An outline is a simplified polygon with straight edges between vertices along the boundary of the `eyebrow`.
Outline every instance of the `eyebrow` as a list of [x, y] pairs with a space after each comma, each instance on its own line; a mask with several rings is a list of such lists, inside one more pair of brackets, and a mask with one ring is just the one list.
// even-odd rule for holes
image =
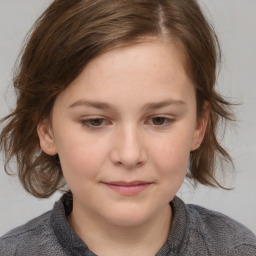
[[178, 106], [184, 106], [187, 104], [184, 101], [176, 99], [167, 99], [169, 100], [165, 100], [160, 102], [154, 102], [145, 104], [142, 108], [144, 110], [155, 110], [165, 107], [173, 105]]
[[[82, 106], [91, 107], [102, 110], [114, 110], [115, 108], [115, 106], [113, 104], [109, 103], [94, 101], [79, 100], [69, 106], [69, 108], [80, 107]], [[159, 102], [156, 102], [148, 103], [143, 106], [142, 105], [142, 110], [146, 111], [151, 110], [156, 110], [165, 107], [173, 105], [180, 106], [185, 106], [186, 104], [184, 101], [176, 99], [170, 99]]]
[[109, 110], [114, 109], [114, 106], [111, 104], [103, 102], [92, 101], [80, 100], [78, 101], [77, 101], [69, 106], [69, 108], [72, 108], [82, 106], [91, 107], [99, 109], [105, 109]]

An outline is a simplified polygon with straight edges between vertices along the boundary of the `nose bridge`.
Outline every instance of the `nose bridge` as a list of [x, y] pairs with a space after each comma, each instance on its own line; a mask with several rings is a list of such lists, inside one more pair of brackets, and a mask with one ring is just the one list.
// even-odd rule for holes
[[129, 123], [125, 125], [120, 126], [116, 134], [116, 138], [115, 139], [116, 141], [113, 154], [113, 159], [115, 162], [117, 164], [125, 166], [127, 168], [133, 168], [137, 166], [141, 165], [145, 162], [146, 158], [146, 154], [142, 138], [142, 132], [140, 128], [136, 125]]

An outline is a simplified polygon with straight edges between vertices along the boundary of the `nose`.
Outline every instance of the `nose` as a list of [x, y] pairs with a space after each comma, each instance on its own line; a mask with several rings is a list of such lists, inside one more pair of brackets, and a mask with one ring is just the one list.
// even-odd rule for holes
[[143, 138], [141, 138], [140, 133], [138, 128], [128, 127], [126, 127], [116, 132], [113, 144], [111, 155], [111, 159], [114, 164], [122, 166], [127, 169], [133, 169], [141, 166], [146, 162], [147, 156], [143, 141]]

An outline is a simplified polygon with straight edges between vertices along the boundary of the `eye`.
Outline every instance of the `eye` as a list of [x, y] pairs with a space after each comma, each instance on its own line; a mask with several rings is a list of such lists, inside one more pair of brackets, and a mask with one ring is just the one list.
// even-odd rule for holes
[[90, 119], [92, 120], [88, 120], [88, 123], [92, 126], [101, 126], [102, 125], [104, 120], [102, 119]]
[[152, 121], [154, 125], [163, 125], [165, 123], [166, 119], [167, 118], [161, 117], [155, 117], [151, 119], [153, 120]]
[[86, 119], [81, 121], [81, 124], [84, 126], [86, 126], [90, 128], [99, 128], [109, 123], [108, 122], [108, 121], [104, 119], [100, 118], [94, 118], [92, 119]]
[[153, 117], [147, 122], [150, 124], [154, 126], [165, 126], [171, 123], [173, 120], [169, 118], [162, 116], [155, 116], [157, 117]]

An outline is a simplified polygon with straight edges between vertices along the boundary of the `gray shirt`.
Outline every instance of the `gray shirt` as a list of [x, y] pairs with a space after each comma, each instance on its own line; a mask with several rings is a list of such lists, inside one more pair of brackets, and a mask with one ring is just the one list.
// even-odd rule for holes
[[[157, 254], [157, 256], [205, 256], [209, 255], [216, 256], [256, 256], [256, 236], [244, 226], [239, 223], [220, 213], [208, 210], [202, 207], [195, 205], [185, 205], [182, 200], [177, 197], [169, 204], [173, 210], [173, 220], [169, 235], [167, 240]], [[55, 203], [53, 210], [48, 212], [9, 232], [0, 239], [0, 256], [19, 256], [23, 255], [36, 256], [46, 255], [53, 256], [81, 255], [88, 256], [96, 256], [74, 232], [68, 222], [66, 216], [70, 214], [72, 210], [72, 194], [65, 194], [59, 201]]]

